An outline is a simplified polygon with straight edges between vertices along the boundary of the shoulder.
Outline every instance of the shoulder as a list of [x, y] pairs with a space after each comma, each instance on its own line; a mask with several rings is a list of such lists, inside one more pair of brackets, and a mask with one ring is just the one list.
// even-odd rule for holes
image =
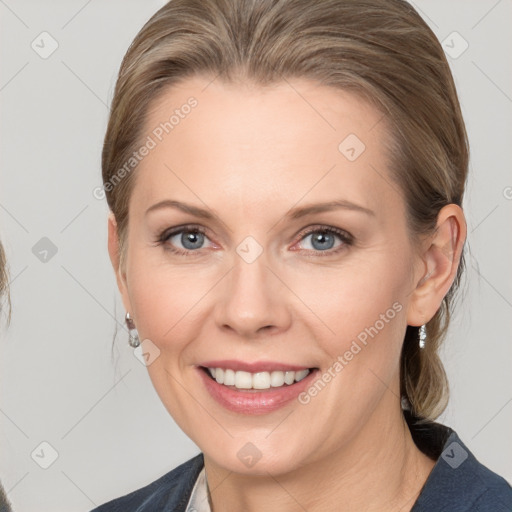
[[418, 512], [438, 510], [448, 510], [452, 512], [512, 512], [512, 487], [504, 478], [495, 473], [478, 461], [468, 448], [454, 431], [450, 429], [450, 433], [443, 445], [443, 449], [411, 512]]
[[148, 485], [123, 496], [108, 502], [96, 508], [92, 512], [137, 512], [146, 512], [158, 510], [163, 512], [168, 511], [184, 511], [196, 480], [204, 464], [203, 454], [200, 453]]
[[1, 483], [0, 484], [0, 512], [11, 512], [11, 506], [7, 498], [6, 493]]

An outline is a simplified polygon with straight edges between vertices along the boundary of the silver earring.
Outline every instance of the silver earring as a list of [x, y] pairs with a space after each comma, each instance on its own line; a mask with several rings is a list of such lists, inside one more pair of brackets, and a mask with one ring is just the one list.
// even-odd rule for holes
[[419, 329], [419, 345], [420, 349], [423, 349], [425, 347], [426, 337], [427, 337], [426, 332], [426, 326], [424, 323]]
[[140, 341], [138, 333], [136, 328], [135, 327], [133, 320], [130, 316], [131, 315], [127, 312], [125, 317], [125, 321], [128, 329], [129, 331], [129, 339], [128, 341], [130, 346], [134, 348], [138, 347], [140, 345]]

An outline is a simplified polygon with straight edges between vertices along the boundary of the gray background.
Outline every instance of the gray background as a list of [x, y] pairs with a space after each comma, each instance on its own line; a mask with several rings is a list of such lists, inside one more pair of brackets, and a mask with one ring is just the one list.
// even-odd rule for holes
[[[98, 504], [144, 485], [197, 453], [199, 449], [179, 430], [158, 399], [143, 365], [132, 355], [122, 323], [124, 314], [107, 252], [106, 203], [94, 198], [93, 189], [100, 185], [100, 152], [116, 74], [129, 43], [150, 15], [163, 5], [163, 0], [77, 0], [55, 1], [1, 0], [0, 4], [2, 137], [1, 144], [0, 233], [10, 262], [13, 310], [11, 328], [2, 331], [0, 366], [1, 392], [0, 415], [0, 477], [17, 511], [86, 511]], [[512, 4], [511, 0], [417, 1], [415, 6], [447, 47], [472, 145], [471, 171], [465, 204], [469, 230], [468, 284], [443, 351], [452, 391], [449, 408], [439, 421], [451, 426], [482, 462], [512, 482], [511, 310], [512, 306], [511, 245], [512, 176], [511, 171], [512, 84], [510, 63]], [[30, 45], [45, 30], [59, 43], [56, 51], [44, 60]], [[42, 262], [32, 250], [46, 236], [58, 251]], [[59, 456], [46, 470], [39, 466], [52, 462], [52, 449], [40, 443], [48, 442]], [[110, 348], [116, 324], [119, 330], [113, 355]], [[459, 56], [466, 40], [470, 47]]]

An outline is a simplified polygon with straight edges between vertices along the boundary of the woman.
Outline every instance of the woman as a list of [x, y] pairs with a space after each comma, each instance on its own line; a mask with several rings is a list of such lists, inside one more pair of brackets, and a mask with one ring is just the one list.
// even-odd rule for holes
[[439, 41], [413, 8], [402, 0], [172, 0], [151, 18], [136, 37], [122, 61], [103, 150], [103, 179], [109, 208], [109, 251], [126, 312], [130, 344], [142, 353], [157, 394], [180, 427], [202, 449], [200, 454], [147, 486], [95, 509], [99, 511], [365, 510], [392, 511], [473, 510], [512, 510], [512, 489], [506, 481], [479, 463], [452, 429], [434, 422], [447, 404], [447, 380], [437, 351], [449, 324], [452, 299], [462, 274], [466, 222], [461, 208], [468, 165], [467, 137], [452, 77]]

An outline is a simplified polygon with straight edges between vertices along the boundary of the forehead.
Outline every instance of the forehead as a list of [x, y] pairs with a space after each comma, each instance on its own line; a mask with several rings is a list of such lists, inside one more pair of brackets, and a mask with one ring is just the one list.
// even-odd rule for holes
[[164, 199], [171, 191], [192, 199], [204, 198], [221, 208], [227, 199], [241, 206], [269, 204], [273, 199], [283, 207], [290, 206], [303, 198], [309, 201], [335, 199], [337, 194], [363, 205], [383, 205], [387, 199], [396, 202], [397, 188], [391, 185], [386, 154], [387, 126], [381, 112], [356, 95], [306, 80], [289, 80], [263, 87], [252, 84], [227, 84], [210, 78], [194, 77], [166, 89], [151, 105], [147, 114], [142, 141], [151, 141], [152, 148], [138, 165], [136, 190], [138, 198], [147, 203]]

